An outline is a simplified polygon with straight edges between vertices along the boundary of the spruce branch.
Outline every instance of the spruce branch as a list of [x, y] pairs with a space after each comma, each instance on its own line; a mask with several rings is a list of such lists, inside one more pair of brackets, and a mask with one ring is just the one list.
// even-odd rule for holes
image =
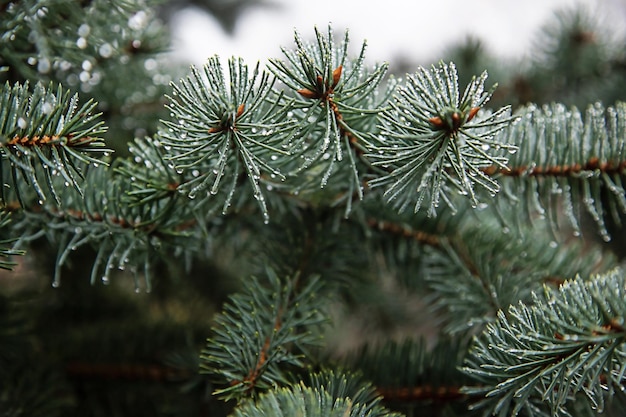
[[487, 72], [471, 81], [461, 96], [455, 64], [441, 63], [429, 70], [422, 68], [407, 77], [406, 85], [398, 87], [389, 109], [383, 113], [381, 136], [385, 138], [384, 144], [368, 155], [374, 165], [384, 167], [389, 173], [368, 182], [371, 187], [386, 186], [384, 197], [401, 211], [412, 205], [414, 213], [419, 210], [425, 198], [429, 199], [428, 215], [435, 216], [441, 199], [454, 208], [450, 195], [454, 192], [467, 195], [473, 206], [479, 205], [474, 188], [477, 184], [494, 196], [501, 186], [480, 169], [492, 165], [506, 169], [507, 157], [499, 154], [503, 151], [515, 152], [516, 145], [501, 143], [494, 139], [497, 133], [509, 126], [516, 118], [509, 115], [510, 109], [506, 107], [494, 112], [478, 113], [492, 95], [493, 89], [488, 92], [483, 91]]
[[319, 301], [316, 296], [320, 288], [319, 281], [313, 279], [300, 289], [297, 284], [297, 278], [280, 278], [271, 270], [267, 270], [266, 283], [253, 277], [246, 285], [246, 289], [231, 298], [220, 315], [215, 319], [214, 334], [208, 341], [201, 355], [201, 366], [202, 372], [211, 374], [224, 387], [218, 389], [213, 393], [224, 399], [240, 399], [255, 395], [258, 391], [288, 384], [288, 369], [301, 368], [306, 364], [305, 359], [310, 353], [310, 349], [319, 343], [319, 327], [327, 321], [320, 309]]
[[555, 229], [564, 220], [570, 224], [577, 236], [581, 233], [581, 213], [586, 210], [596, 222], [600, 235], [606, 240], [610, 239], [604, 218], [609, 215], [620, 225], [620, 215], [626, 212], [626, 192], [622, 183], [622, 175], [626, 166], [626, 150], [623, 139], [626, 135], [626, 103], [619, 103], [607, 108], [598, 103], [588, 107], [583, 115], [577, 108], [568, 108], [561, 104], [546, 105], [541, 107], [532, 105], [522, 109], [517, 113], [521, 120], [509, 129], [500, 139], [504, 142], [514, 140], [519, 147], [519, 152], [511, 157], [508, 169], [504, 170], [493, 166], [486, 169], [487, 173], [500, 178], [505, 198], [516, 201], [525, 196], [523, 208], [526, 212], [526, 220], [537, 216], [547, 217]]
[[282, 145], [293, 130], [294, 122], [286, 116], [288, 107], [280, 97], [274, 99], [270, 95], [274, 82], [268, 73], [259, 69], [258, 63], [251, 73], [241, 59], [231, 59], [228, 63], [228, 80], [224, 74], [218, 57], [211, 57], [201, 72], [193, 67], [190, 75], [173, 86], [174, 90], [170, 105], [173, 120], [164, 121], [166, 128], [159, 138], [167, 152], [165, 157], [181, 173], [185, 175], [186, 181], [179, 185], [179, 190], [192, 199], [208, 188], [207, 198], [225, 189], [223, 199], [223, 213], [227, 211], [232, 201], [233, 195], [240, 186], [241, 178], [247, 178], [265, 220], [270, 220], [261, 183], [268, 177], [285, 179], [277, 164], [278, 156], [288, 153]]
[[364, 176], [373, 168], [363, 156], [375, 139], [377, 117], [384, 107], [387, 97], [378, 91], [387, 69], [387, 64], [375, 65], [373, 69], [366, 68], [364, 63], [366, 43], [364, 42], [357, 58], [349, 58], [349, 41], [348, 30], [339, 46], [335, 44], [333, 31], [330, 25], [325, 35], [315, 27], [315, 41], [305, 42], [296, 30], [294, 37], [296, 50], [282, 49], [286, 61], [271, 58], [269, 68], [285, 85], [296, 98], [291, 114], [298, 121], [299, 129], [291, 144], [291, 160], [294, 173], [300, 182], [305, 175], [304, 184], [300, 183], [299, 188], [317, 185], [325, 189], [332, 175], [340, 178], [337, 182], [341, 195], [340, 199], [346, 202], [346, 214], [350, 213], [353, 195], [362, 200]]
[[[98, 156], [109, 152], [99, 135], [105, 131], [101, 122], [97, 120], [99, 115], [92, 113], [96, 105], [92, 100], [79, 107], [77, 94], [70, 97], [70, 92], [58, 86], [55, 93], [51, 84], [47, 89], [38, 83], [31, 91], [28, 84], [15, 84], [12, 88], [7, 82], [0, 92], [0, 149], [4, 163], [2, 173], [8, 172], [10, 179], [3, 176], [2, 181], [12, 189], [23, 208], [25, 204], [24, 193], [27, 188], [34, 190], [41, 205], [51, 196], [60, 205], [58, 180], [54, 177], [60, 177], [65, 188], [71, 185], [82, 194], [83, 171], [87, 165], [104, 163]], [[2, 187], [2, 202], [7, 205], [6, 187]]]
[[[116, 172], [127, 177], [130, 181], [133, 190], [128, 193], [128, 197], [136, 200], [135, 204], [149, 204], [156, 201], [167, 201], [174, 205], [181, 195], [178, 191], [179, 186], [184, 180], [183, 174], [177, 172], [166, 158], [166, 152], [159, 139], [145, 138], [136, 138], [128, 147], [133, 158], [125, 159], [120, 159], [118, 164], [114, 168]], [[151, 218], [152, 223], [158, 219]]]
[[20, 235], [19, 243], [23, 244], [44, 237], [57, 251], [53, 287], [60, 284], [62, 267], [71, 261], [71, 254], [84, 246], [93, 247], [96, 251], [90, 278], [92, 284], [98, 281], [108, 285], [112, 269], [129, 270], [133, 273], [136, 291], [140, 289], [140, 277], [144, 280], [147, 292], [151, 289], [151, 270], [159, 252], [169, 249], [175, 255], [180, 255], [182, 250], [192, 251], [196, 247], [186, 244], [188, 238], [197, 236], [185, 228], [180, 218], [193, 218], [183, 206], [174, 205], [175, 199], [151, 199], [140, 204], [132, 194], [136, 189], [132, 178], [117, 174], [117, 159], [112, 170], [104, 166], [90, 166], [85, 175], [85, 180], [90, 186], [86, 187], [82, 195], [72, 188], [66, 187], [59, 193], [60, 205], [46, 204], [26, 208], [13, 223], [12, 230]]
[[465, 387], [466, 394], [484, 396], [474, 407], [484, 409], [483, 415], [516, 415], [523, 410], [532, 415], [568, 415], [568, 409], [577, 394], [583, 394], [591, 406], [600, 413], [604, 408], [605, 400], [624, 389], [626, 369], [625, 354], [626, 330], [624, 326], [626, 315], [626, 288], [623, 271], [614, 270], [587, 280], [580, 278], [565, 282], [559, 289], [545, 287], [543, 295], [534, 295], [531, 304], [520, 303], [509, 308], [508, 315], [501, 311], [496, 322], [488, 325], [482, 335], [475, 340], [463, 369], [465, 373], [475, 379], [478, 385]]
[[431, 301], [434, 308], [445, 312], [445, 332], [451, 334], [478, 329], [495, 320], [499, 311], [519, 301], [530, 302], [532, 293], [545, 285], [559, 285], [568, 277], [579, 275], [586, 278], [596, 273], [606, 271], [615, 266], [615, 260], [596, 247], [586, 248], [577, 241], [559, 244], [548, 234], [541, 235], [528, 229], [522, 234], [507, 233], [501, 234], [486, 227], [473, 227], [450, 239], [442, 240], [439, 247], [428, 247], [423, 266], [426, 283], [433, 292]]
[[393, 413], [381, 406], [373, 407], [369, 404], [357, 403], [349, 397], [335, 398], [324, 388], [312, 388], [302, 384], [275, 390], [262, 395], [255, 401], [249, 401], [234, 409], [232, 416], [236, 417], [270, 416], [283, 417], [299, 416], [306, 417], [355, 417], [359, 416], [370, 417], [401, 417], [399, 413]]
[[307, 380], [306, 386], [318, 390], [326, 390], [332, 397], [335, 400], [343, 398], [349, 398], [355, 404], [360, 404], [366, 407], [362, 411], [366, 413], [370, 410], [381, 408], [380, 404], [382, 397], [376, 392], [376, 388], [359, 373], [347, 371], [328, 369], [324, 369], [318, 372], [311, 372], [303, 379]]

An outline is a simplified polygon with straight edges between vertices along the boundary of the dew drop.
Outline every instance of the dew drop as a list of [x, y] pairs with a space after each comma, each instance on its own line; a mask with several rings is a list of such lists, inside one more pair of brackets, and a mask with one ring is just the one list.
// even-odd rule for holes
[[88, 24], [84, 23], [79, 26], [77, 33], [80, 37], [85, 37], [89, 35], [90, 31], [90, 27]]
[[85, 49], [87, 46], [87, 42], [86, 38], [82, 37], [79, 37], [76, 42], [76, 45], [81, 49]]
[[112, 45], [108, 43], [104, 43], [99, 47], [98, 51], [99, 53], [103, 58], [107, 58], [111, 57], [113, 53], [113, 49]]
[[53, 105], [51, 103], [47, 102], [42, 105], [42, 112], [45, 114], [49, 114], [51, 113], [53, 109]]
[[128, 26], [132, 29], [134, 30], [138, 30], [143, 28], [147, 22], [148, 16], [146, 12], [144, 11], [139, 11], [129, 18], [128, 22]]
[[42, 58], [38, 63], [37, 69], [39, 73], [45, 74], [49, 72], [51, 67], [51, 65], [50, 61], [46, 58]]

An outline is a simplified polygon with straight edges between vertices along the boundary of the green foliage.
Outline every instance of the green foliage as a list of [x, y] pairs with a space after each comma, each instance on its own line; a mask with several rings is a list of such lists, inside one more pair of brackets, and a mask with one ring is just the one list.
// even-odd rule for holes
[[402, 211], [412, 204], [416, 213], [427, 196], [430, 200], [428, 211], [430, 215], [435, 215], [441, 199], [454, 208], [449, 194], [455, 191], [468, 196], [474, 205], [479, 204], [473, 188], [476, 183], [494, 195], [499, 189], [499, 185], [482, 170], [493, 165], [506, 169], [507, 158], [496, 154], [507, 149], [511, 153], [516, 151], [515, 143], [502, 143], [493, 137], [512, 122], [508, 108], [503, 108], [495, 112], [477, 116], [477, 112], [489, 99], [493, 92], [484, 92], [485, 72], [478, 78], [474, 78], [460, 96], [456, 67], [452, 64], [447, 65], [443, 63], [429, 71], [422, 68], [407, 78], [407, 86], [400, 87], [395, 95], [390, 108], [384, 115], [385, 127], [381, 133], [386, 139], [383, 145], [373, 150], [378, 152], [370, 154], [374, 165], [390, 169], [390, 174], [371, 181], [372, 186], [387, 185], [385, 197]]
[[520, 143], [520, 151], [509, 161], [510, 171], [503, 171], [501, 175], [514, 177], [508, 180], [502, 180], [505, 195], [516, 201], [521, 200], [518, 196], [525, 196], [522, 209], [526, 211], [525, 218], [529, 220], [537, 214], [550, 220], [552, 227], [557, 228], [559, 223], [568, 223], [576, 235], [581, 233], [582, 211], [586, 211], [598, 225], [598, 231], [605, 241], [611, 240], [606, 225], [607, 217], [620, 224], [620, 215], [626, 208], [626, 200], [621, 175], [625, 151], [623, 141], [626, 130], [626, 115], [624, 102], [607, 108], [597, 103], [588, 107], [583, 115], [577, 108], [568, 109], [562, 105], [556, 104], [539, 107], [532, 105], [519, 111], [520, 121], [507, 133]]
[[333, 188], [333, 192], [340, 193], [346, 204], [346, 213], [350, 212], [352, 198], [355, 194], [359, 199], [363, 198], [363, 180], [371, 164], [360, 157], [376, 140], [376, 115], [383, 110], [387, 96], [379, 91], [388, 65], [375, 65], [373, 69], [367, 68], [364, 61], [366, 43], [362, 45], [359, 55], [355, 58], [349, 58], [349, 39], [347, 30], [340, 45], [335, 44], [332, 28], [329, 26], [326, 36], [315, 28], [315, 42], [305, 42], [297, 31], [295, 35], [296, 50], [282, 49], [286, 61], [270, 59], [270, 68], [292, 93], [297, 93], [291, 114], [298, 123], [299, 131], [290, 146], [293, 172], [298, 173], [306, 170], [305, 181], [296, 186], [296, 190], [317, 185], [325, 189], [332, 174], [340, 178]]
[[218, 193], [222, 181], [229, 181], [222, 208], [225, 214], [230, 205], [241, 175], [247, 177], [265, 218], [270, 219], [261, 187], [261, 177], [269, 175], [284, 179], [284, 175], [274, 166], [278, 155], [286, 153], [281, 147], [294, 125], [287, 117], [287, 109], [279, 104], [280, 100], [270, 101], [269, 95], [273, 85], [267, 73], [259, 71], [258, 65], [249, 76], [248, 67], [240, 60], [229, 60], [228, 87], [218, 58], [213, 56], [204, 67], [203, 76], [194, 68], [188, 80], [181, 80], [180, 86], [175, 86], [173, 94], [179, 98], [170, 105], [175, 122], [164, 122], [168, 129], [162, 135], [163, 146], [172, 151], [167, 157], [181, 173], [186, 170], [188, 179], [179, 188], [193, 200], [199, 192], [208, 188], [207, 198]]
[[[532, 293], [545, 285], [557, 286], [570, 277], [578, 275], [587, 278], [597, 271], [607, 271], [616, 261], [596, 249], [584, 250], [578, 242], [559, 244], [549, 235], [543, 237], [538, 233], [506, 233], [498, 235], [484, 226], [479, 229], [469, 227], [462, 238], [442, 240], [439, 248], [429, 249], [429, 255], [425, 261], [426, 283], [433, 292], [433, 306], [446, 312], [444, 332], [453, 333], [473, 330], [493, 321], [499, 311], [518, 301], [530, 301]], [[518, 256], [511, 257], [512, 252]]]
[[225, 399], [240, 398], [253, 395], [259, 391], [287, 384], [289, 380], [289, 369], [303, 368], [312, 353], [311, 349], [320, 343], [320, 325], [327, 321], [318, 304], [316, 294], [319, 290], [319, 284], [313, 280], [303, 288], [298, 288], [300, 280], [296, 277], [283, 282], [271, 269], [267, 274], [267, 282], [266, 286], [252, 278], [247, 291], [232, 297], [229, 303], [225, 304], [223, 313], [216, 318], [214, 328], [215, 335], [207, 341], [207, 345], [202, 354], [202, 370], [215, 376], [224, 387], [214, 393]]
[[[472, 62], [472, 73], [453, 62], [418, 68], [403, 78], [387, 76], [388, 63], [370, 65], [365, 56], [366, 42], [353, 55], [347, 31], [338, 39], [331, 26], [308, 39], [296, 31], [293, 48], [282, 48], [283, 56], [252, 67], [235, 57], [224, 63], [216, 56], [181, 77], [156, 54], [163, 45], [162, 28], [146, 5], [129, 2], [24, 1], [1, 5], [0, 77], [7, 81], [0, 92], [0, 146], [2, 190], [0, 269], [13, 267], [13, 256], [25, 249], [51, 271], [55, 288], [69, 272], [69, 285], [102, 283], [151, 292], [148, 301], [117, 311], [111, 300], [59, 289], [41, 307], [40, 327], [33, 329], [0, 307], [0, 407], [22, 407], [33, 414], [122, 415], [135, 394], [152, 388], [131, 389], [129, 379], [180, 380], [187, 393], [197, 395], [209, 415], [396, 416], [387, 406], [414, 415], [459, 416], [476, 411], [488, 415], [593, 416], [602, 411], [622, 414], [625, 382], [624, 279], [607, 247], [580, 238], [595, 228], [604, 240], [619, 236], [626, 205], [624, 188], [626, 108], [622, 101], [571, 106], [602, 85], [603, 70], [617, 87], [621, 56], [586, 32], [587, 22], [575, 15], [562, 19], [535, 59], [536, 71], [519, 76], [536, 88], [562, 70], [565, 82], [543, 89], [553, 103], [488, 109], [489, 102], [526, 102], [506, 78], [504, 93], [487, 87], [483, 63]], [[70, 403], [81, 395], [60, 395], [56, 389], [93, 377], [125, 379], [113, 389], [129, 396], [107, 408], [108, 392], [94, 402]], [[164, 365], [97, 363], [100, 344], [139, 359], [169, 358]], [[209, 334], [203, 349], [189, 334], [183, 351], [164, 352], [172, 330], [183, 326]], [[163, 400], [142, 408], [141, 415], [180, 415], [182, 409]], [[110, 323], [141, 314], [154, 318], [147, 326], [118, 328]], [[124, 146], [104, 145], [105, 123]], [[14, 283], [0, 276], [1, 291], [18, 293]], [[56, 353], [45, 361], [36, 358], [50, 345]], [[80, 319], [59, 333], [65, 316]], [[333, 337], [348, 345], [329, 352]], [[88, 351], [95, 364], [75, 363]], [[104, 325], [94, 311], [115, 316]], [[467, 49], [486, 55], [479, 44], [468, 43]], [[40, 371], [56, 365], [48, 380]], [[200, 415], [195, 405], [186, 408], [188, 415]], [[365, 333], [350, 341], [357, 328]]]
[[323, 389], [316, 389], [303, 386], [295, 386], [288, 388], [284, 388], [262, 395], [258, 401], [245, 403], [234, 411], [232, 417], [240, 417], [253, 415], [286, 417], [296, 415], [305, 417], [324, 416], [334, 417], [355, 416], [363, 416], [370, 417], [385, 416], [394, 417], [400, 415], [388, 411], [381, 407], [375, 407], [371, 409], [371, 405], [354, 402], [349, 397], [335, 398]]
[[[77, 94], [70, 97], [70, 93], [59, 86], [55, 95], [52, 85], [47, 89], [38, 83], [31, 93], [28, 84], [10, 86], [6, 83], [0, 93], [0, 136], [2, 140], [2, 158], [8, 162], [9, 168], [2, 167], [2, 174], [10, 173], [10, 180], [3, 180], [13, 191], [23, 207], [25, 206], [22, 188], [27, 186], [35, 191], [41, 205], [50, 193], [60, 204], [54, 177], [61, 176], [66, 186], [72, 185], [82, 193], [81, 183], [82, 178], [81, 165], [102, 162], [91, 154], [109, 153], [99, 135], [104, 132], [101, 121], [97, 120], [98, 114], [92, 114], [96, 104], [88, 101], [79, 108]], [[2, 200], [5, 205], [10, 203], [7, 199], [3, 186]]]
[[516, 415], [523, 409], [530, 415], [568, 415], [568, 405], [577, 393], [584, 394], [595, 410], [603, 412], [606, 399], [623, 390], [626, 368], [623, 362], [626, 337], [626, 331], [623, 326], [626, 319], [626, 288], [623, 271], [615, 270], [588, 281], [579, 278], [567, 282], [557, 290], [547, 287], [542, 295], [535, 295], [530, 305], [520, 303], [509, 308], [508, 315], [500, 311], [497, 323], [490, 324], [473, 346], [464, 370], [482, 385], [465, 389], [468, 394], [484, 394], [485, 398], [474, 406], [486, 408], [485, 415]]

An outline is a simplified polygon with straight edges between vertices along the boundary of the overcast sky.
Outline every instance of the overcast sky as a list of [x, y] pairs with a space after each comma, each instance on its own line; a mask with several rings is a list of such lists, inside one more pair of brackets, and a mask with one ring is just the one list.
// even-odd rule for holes
[[537, 29], [545, 24], [556, 9], [582, 4], [604, 14], [608, 24], [621, 31], [626, 27], [625, 0], [438, 0], [434, 1], [406, 0], [272, 0], [280, 8], [251, 8], [239, 20], [233, 37], [227, 35], [213, 17], [192, 9], [179, 12], [173, 20], [174, 36], [174, 50], [177, 57], [201, 66], [207, 58], [216, 54], [224, 58], [240, 55], [249, 63], [263, 62], [269, 57], [281, 57], [280, 46], [292, 47], [293, 43], [293, 30], [297, 29], [305, 37], [312, 37], [314, 24], [324, 30], [330, 21], [336, 30], [350, 29], [351, 44], [357, 49], [366, 38], [368, 44], [367, 57], [369, 61], [390, 61], [402, 57], [421, 63], [437, 60], [443, 49], [457, 43], [470, 34], [482, 39], [492, 52], [505, 58], [518, 58], [528, 50], [536, 39]]

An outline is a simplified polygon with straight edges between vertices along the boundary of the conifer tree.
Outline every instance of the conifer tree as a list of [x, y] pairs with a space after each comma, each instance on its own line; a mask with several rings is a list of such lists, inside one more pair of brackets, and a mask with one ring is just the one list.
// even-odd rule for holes
[[447, 59], [399, 74], [388, 63], [370, 63], [365, 42], [328, 27], [299, 28], [281, 55], [260, 64], [214, 56], [200, 68], [177, 66], [167, 60], [168, 28], [158, 22], [156, 4], [126, 1], [25, 1], [0, 3], [2, 41], [0, 45], [1, 258], [0, 351], [0, 416], [474, 416], [621, 416], [626, 410], [626, 273], [620, 268], [622, 223], [625, 214], [626, 124], [624, 39], [614, 39], [585, 9], [571, 9], [558, 13], [541, 34], [537, 53], [525, 67], [500, 64], [474, 38], [449, 51]]

